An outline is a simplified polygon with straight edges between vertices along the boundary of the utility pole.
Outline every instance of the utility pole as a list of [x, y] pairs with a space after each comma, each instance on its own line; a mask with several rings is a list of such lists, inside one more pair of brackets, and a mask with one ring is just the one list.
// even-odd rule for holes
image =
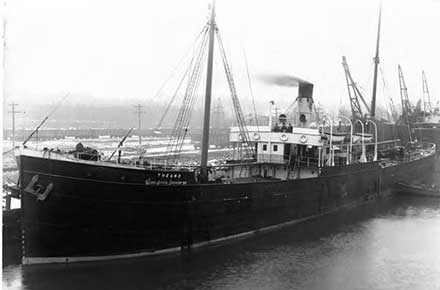
[[141, 109], [145, 106], [143, 106], [139, 104], [135, 106], [138, 119], [138, 132], [139, 140], [139, 144], [140, 146], [142, 142], [141, 135], [141, 114], [145, 113], [146, 112]]
[[10, 107], [11, 105], [11, 111], [8, 112], [11, 113], [12, 117], [12, 148], [15, 148], [15, 117], [17, 113], [23, 113], [25, 112], [17, 111], [16, 110], [16, 106], [18, 106], [18, 104], [14, 103], [9, 104]]

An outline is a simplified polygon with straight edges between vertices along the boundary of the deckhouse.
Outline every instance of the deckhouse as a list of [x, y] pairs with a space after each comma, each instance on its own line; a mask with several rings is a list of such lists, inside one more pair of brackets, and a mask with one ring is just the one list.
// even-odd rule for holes
[[229, 164], [225, 177], [231, 179], [256, 177], [273, 179], [292, 179], [318, 177], [321, 167], [344, 165], [359, 162], [367, 162], [367, 149], [373, 147], [375, 153], [371, 155], [370, 161], [377, 161], [377, 145], [372, 145], [373, 135], [364, 133], [353, 133], [351, 121], [347, 118], [350, 128], [335, 124], [329, 117], [323, 116], [319, 119], [313, 105], [313, 84], [306, 82], [298, 83], [299, 92], [296, 101], [297, 109], [289, 123], [286, 114], [280, 114], [274, 123], [272, 119], [272, 108], [270, 109], [269, 126], [247, 126], [246, 131], [247, 136], [243, 136], [243, 131], [238, 127], [232, 127], [230, 133], [230, 139], [233, 149], [233, 160], [243, 160], [247, 149], [252, 148], [253, 154], [251, 161], [245, 164]]

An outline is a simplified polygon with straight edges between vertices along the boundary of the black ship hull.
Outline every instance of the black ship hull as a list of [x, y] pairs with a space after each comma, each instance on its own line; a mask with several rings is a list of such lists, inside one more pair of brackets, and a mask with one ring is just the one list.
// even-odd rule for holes
[[421, 141], [426, 142], [428, 142], [436, 144], [437, 155], [438, 154], [440, 149], [440, 128], [437, 128], [437, 125], [433, 126], [423, 126], [417, 127], [414, 129], [416, 138]]
[[406, 195], [410, 195], [428, 197], [433, 197], [440, 198], [440, 192], [439, 188], [431, 186], [423, 185], [415, 185], [411, 184], [399, 183], [396, 188], [400, 194]]
[[[20, 184], [22, 210], [23, 264], [82, 261], [160, 254], [241, 237], [331, 212], [346, 206], [356, 205], [388, 195], [396, 183], [408, 181], [428, 182], [429, 174], [434, 168], [434, 154], [423, 157], [386, 166], [378, 162], [332, 167], [323, 167], [319, 177], [284, 181], [278, 180], [260, 182], [228, 184], [146, 185], [147, 173], [145, 169], [106, 165], [88, 161], [69, 161], [20, 155], [18, 161], [21, 175]], [[35, 179], [42, 190], [52, 187], [44, 199], [28, 192], [25, 188]]]

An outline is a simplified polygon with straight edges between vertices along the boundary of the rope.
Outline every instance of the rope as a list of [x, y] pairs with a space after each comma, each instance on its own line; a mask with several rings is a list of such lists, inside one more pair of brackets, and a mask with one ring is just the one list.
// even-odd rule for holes
[[287, 109], [286, 111], [286, 115], [288, 115], [292, 110], [293, 112], [294, 107], [298, 100], [298, 99], [297, 97]]
[[69, 92], [63, 96], [57, 103], [55, 107], [53, 109], [47, 116], [48, 117], [50, 117], [61, 105], [64, 100], [69, 96], [70, 96], [70, 92]]
[[[167, 158], [167, 163], [170, 161], [176, 161], [178, 157], [184, 142], [188, 128], [188, 126], [195, 100], [195, 98], [199, 85], [202, 72], [202, 66], [204, 62], [204, 56], [206, 53], [206, 48], [208, 37], [208, 26], [206, 26], [204, 30], [205, 34], [204, 34], [200, 45], [193, 57], [187, 71], [192, 70], [189, 76], [186, 90], [179, 112], [174, 125], [172, 133], [173, 138], [168, 143], [166, 152], [168, 153]], [[181, 83], [182, 83], [184, 79], [183, 77]]]
[[371, 72], [368, 75], [367, 85], [366, 89], [369, 89], [367, 90], [372, 91], [372, 87], [371, 80], [373, 76], [374, 75], [373, 70], [375, 63], [374, 65], [374, 61], [373, 60], [370, 64], [369, 72]]
[[3, 152], [3, 155], [9, 154], [9, 153], [13, 152], [14, 148], [12, 148], [8, 150]]
[[235, 117], [238, 124], [240, 130], [240, 134], [242, 135], [244, 143], [248, 144], [247, 145], [247, 151], [248, 155], [253, 156], [254, 154], [254, 150], [250, 140], [246, 125], [243, 114], [237, 94], [229, 63], [228, 63], [220, 34], [218, 30], [216, 30], [216, 34], [222, 58], [224, 68], [229, 86], [231, 97], [233, 101]]
[[251, 80], [249, 71], [247, 57], [245, 51], [243, 47], [243, 53], [246, 67], [248, 82], [251, 96], [253, 108], [257, 128], [257, 132], [260, 133], [259, 128], [258, 121], [258, 117], [255, 104], [254, 97]]
[[[182, 129], [184, 125], [185, 116], [187, 115], [188, 104], [190, 103], [191, 94], [189, 94], [190, 87], [192, 83], [195, 73], [195, 67], [191, 74], [187, 85], [187, 89], [177, 118], [174, 125], [173, 132], [172, 136], [176, 138], [171, 140], [171, 144], [169, 144], [169, 151], [167, 148], [167, 151], [173, 152], [178, 143], [179, 143], [182, 136]], [[205, 38], [204, 37], [202, 44], [199, 49], [199, 52], [197, 58], [200, 56], [200, 53], [204, 45]], [[191, 61], [190, 65], [188, 69], [190, 70], [197, 55], [194, 55]]]
[[391, 112], [391, 114], [392, 120], [389, 121], [397, 121], [398, 116], [397, 115], [397, 111], [396, 111], [394, 102], [391, 96], [391, 91], [390, 93], [389, 87], [384, 74], [382, 66], [379, 66], [380, 72], [381, 77], [383, 85], [383, 92], [386, 98], [388, 98], [388, 102], [389, 101], [387, 104]]
[[[191, 45], [186, 51], [182, 57], [174, 68], [169, 76], [162, 84], [154, 96], [153, 99], [157, 99], [165, 86], [174, 75], [180, 65], [194, 47], [202, 34], [207, 30], [208, 26], [207, 24], [200, 32], [197, 36], [194, 41]], [[160, 129], [162, 125], [162, 123], [168, 113], [171, 106], [174, 101], [178, 91], [180, 88], [183, 82], [191, 67], [191, 63], [193, 62], [194, 55], [190, 63], [190, 64], [184, 74], [172, 97], [168, 103], [167, 106], [156, 127]]]
[[178, 158], [181, 151], [182, 146], [185, 139], [192, 113], [196, 94], [199, 87], [201, 77], [205, 58], [204, 57], [206, 50], [206, 46], [207, 42], [205, 42], [203, 47], [197, 64], [196, 63], [196, 68], [194, 72], [194, 79], [195, 81], [191, 87], [189, 92], [190, 96], [190, 101], [189, 105], [186, 109], [182, 125], [181, 138], [180, 142], [177, 144], [176, 151], [177, 154], [174, 158]]
[[188, 67], [184, 74], [175, 90], [173, 95], [166, 107], [165, 111], [161, 117], [156, 127], [156, 128], [160, 129], [164, 120], [168, 113], [177, 95], [178, 91], [179, 91], [184, 80], [188, 74], [189, 70], [190, 70], [191, 66], [188, 66]]
[[[62, 103], [70, 94], [70, 92], [69, 92], [59, 101], [58, 102], [54, 109], [46, 116], [43, 120], [32, 132], [24, 141], [23, 144], [24, 146], [33, 136], [35, 133], [37, 136], [37, 143], [38, 141], [38, 131], [41, 127], [54, 112], [59, 108]], [[38, 144], [37, 145], [38, 147]]]

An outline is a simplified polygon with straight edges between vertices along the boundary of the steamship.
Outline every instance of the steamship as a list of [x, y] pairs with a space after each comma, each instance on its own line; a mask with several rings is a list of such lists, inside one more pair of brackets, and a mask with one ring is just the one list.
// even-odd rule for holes
[[[433, 168], [435, 145], [414, 143], [403, 146], [399, 140], [379, 140], [377, 134], [369, 134], [348, 121], [346, 126], [337, 125], [329, 116], [317, 117], [313, 109], [313, 84], [299, 80], [296, 115], [290, 125], [285, 114], [280, 114], [274, 123], [271, 117], [268, 126], [246, 126], [240, 107], [227, 61], [223, 60], [237, 117], [237, 126], [230, 129], [229, 137], [233, 150], [233, 158], [215, 166], [208, 166], [209, 122], [214, 40], [221, 42], [215, 20], [215, 10], [212, 6], [203, 46], [207, 48], [207, 73], [204, 124], [200, 165], [159, 164], [147, 163], [140, 159], [130, 163], [99, 158], [85, 158], [81, 154], [47, 149], [37, 150], [22, 146], [15, 149], [20, 176], [17, 189], [21, 204], [22, 264], [89, 261], [165, 254], [246, 237], [323, 215], [345, 207], [354, 206], [389, 195], [397, 183], [412, 181], [425, 182]], [[359, 121], [363, 129], [366, 121]]]
[[399, 123], [408, 127], [417, 139], [422, 141], [436, 144], [437, 154], [439, 153], [440, 139], [440, 116], [439, 107], [435, 108], [432, 104], [426, 76], [424, 71], [422, 71], [422, 82], [423, 92], [422, 99], [417, 102], [416, 106], [412, 106], [408, 97], [408, 93], [403, 72], [400, 64], [398, 67], [400, 91], [402, 106], [402, 115], [399, 120]]

